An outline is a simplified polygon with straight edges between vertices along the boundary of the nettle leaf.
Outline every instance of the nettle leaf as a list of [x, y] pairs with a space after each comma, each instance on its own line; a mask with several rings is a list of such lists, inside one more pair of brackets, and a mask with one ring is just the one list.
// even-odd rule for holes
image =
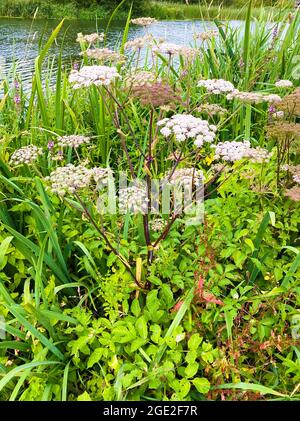
[[233, 253], [232, 257], [237, 267], [241, 269], [242, 267], [242, 265], [245, 261], [247, 257], [247, 255], [246, 255], [239, 250], [237, 250]]
[[188, 341], [188, 348], [191, 350], [197, 350], [203, 339], [198, 333], [197, 334], [193, 334]]
[[148, 293], [146, 301], [146, 305], [148, 309], [151, 314], [157, 311], [160, 306], [159, 300], [157, 296], [158, 291], [157, 290], [153, 290]]
[[198, 392], [205, 394], [209, 392], [210, 388], [210, 382], [205, 378], [196, 378], [192, 380], [193, 385], [195, 386]]
[[161, 336], [161, 327], [159, 325], [155, 324], [150, 327], [150, 331], [152, 332], [151, 336], [151, 340], [156, 343], [159, 343]]
[[143, 316], [138, 319], [137, 320], [135, 324], [136, 330], [140, 337], [144, 339], [146, 339], [148, 336], [148, 332], [147, 323], [144, 317], [145, 316]]
[[136, 340], [135, 338], [131, 344], [130, 351], [131, 353], [135, 352], [135, 351], [143, 346], [146, 342], [146, 340], [142, 338], [136, 338]]
[[174, 302], [173, 295], [172, 291], [169, 285], [165, 284], [163, 284], [160, 289], [162, 298], [165, 302], [168, 308], [170, 308], [172, 307]]
[[99, 361], [103, 355], [103, 348], [98, 348], [94, 350], [90, 356], [87, 363], [87, 368], [89, 368], [91, 367]]
[[131, 306], [131, 310], [132, 314], [136, 317], [138, 317], [141, 312], [140, 304], [139, 303], [138, 299], [135, 298], [132, 302]]
[[133, 341], [136, 337], [136, 333], [131, 331], [125, 326], [118, 326], [112, 329], [112, 341], [114, 342], [125, 343]]

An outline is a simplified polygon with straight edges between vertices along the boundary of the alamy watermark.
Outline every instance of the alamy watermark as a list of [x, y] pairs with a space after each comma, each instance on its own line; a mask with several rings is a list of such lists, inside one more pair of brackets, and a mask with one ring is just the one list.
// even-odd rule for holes
[[97, 186], [99, 194], [97, 202], [97, 209], [99, 213], [113, 215], [118, 213], [124, 215], [128, 213], [145, 215], [149, 214], [158, 215], [184, 215], [186, 224], [199, 224], [203, 222], [204, 210], [204, 187], [203, 180], [194, 178], [193, 175], [186, 177], [182, 177], [177, 180], [159, 179], [153, 179], [147, 180], [137, 179], [129, 182], [125, 173], [120, 171], [117, 184], [114, 176], [110, 175], [104, 183], [100, 181]]

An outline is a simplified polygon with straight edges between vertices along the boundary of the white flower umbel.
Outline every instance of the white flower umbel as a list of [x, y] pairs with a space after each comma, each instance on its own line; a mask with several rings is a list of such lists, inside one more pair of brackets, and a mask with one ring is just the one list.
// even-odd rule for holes
[[110, 177], [111, 179], [113, 176], [113, 171], [109, 168], [94, 167], [91, 171], [91, 173], [92, 177], [97, 184], [99, 183], [102, 185], [107, 185]]
[[207, 79], [203, 80], [200, 80], [197, 85], [198, 87], [202, 87], [206, 89], [208, 93], [215, 94], [226, 94], [234, 91], [235, 89], [234, 85], [230, 82], [222, 79]]
[[127, 41], [124, 45], [125, 50], [130, 49], [134, 50], [135, 51], [141, 50], [141, 49], [150, 45], [153, 43], [153, 36], [150, 34], [144, 35], [146, 36], [136, 38], [132, 40]]
[[184, 46], [172, 43], [170, 43], [164, 42], [160, 44], [153, 47], [152, 50], [154, 52], [157, 54], [163, 54], [174, 55], [181, 54], [183, 47]]
[[216, 145], [211, 145], [215, 150], [215, 159], [221, 159], [226, 161], [233, 162], [243, 159], [247, 158], [253, 162], [261, 163], [269, 160], [271, 156], [271, 153], [264, 149], [259, 147], [253, 149], [249, 141], [238, 142], [240, 141], [224, 141], [226, 142], [221, 142]]
[[81, 165], [75, 166], [72, 164], [68, 164], [67, 166], [59, 167], [54, 171], [45, 179], [50, 182], [52, 192], [57, 194], [62, 197], [68, 193], [72, 194], [77, 190], [88, 186], [90, 182], [92, 174], [92, 171]]
[[18, 149], [12, 154], [10, 162], [14, 166], [22, 164], [27, 164], [27, 165], [31, 164], [37, 160], [39, 156], [43, 154], [43, 149], [34, 145], [29, 145]]
[[203, 32], [197, 33], [194, 36], [195, 39], [200, 39], [198, 40], [205, 41], [210, 40], [218, 36], [219, 35], [219, 31], [215, 30], [208, 30]]
[[180, 169], [176, 169], [173, 173], [169, 171], [165, 176], [165, 180], [168, 181], [169, 184], [180, 187], [183, 186], [191, 187], [194, 186], [198, 187], [202, 185], [204, 180], [204, 176], [202, 171], [194, 168], [178, 168]]
[[275, 94], [267, 94], [259, 92], [243, 92], [238, 90], [234, 90], [225, 97], [229, 100], [231, 100], [236, 99], [244, 103], [256, 104], [260, 103], [265, 102], [272, 104], [274, 104], [278, 103], [282, 100], [280, 96]]
[[129, 213], [137, 213], [146, 214], [148, 211], [148, 201], [146, 188], [138, 186], [131, 186], [126, 188], [122, 188], [119, 192], [119, 209], [120, 213], [124, 214]]
[[152, 24], [157, 22], [158, 21], [154, 18], [148, 17], [141, 17], [139, 18], [131, 19], [131, 23], [136, 24], [134, 25], [144, 26], [148, 26]]
[[162, 231], [165, 228], [166, 224], [164, 220], [159, 218], [156, 219], [151, 221], [150, 222], [150, 226], [153, 231], [156, 232]]
[[97, 60], [101, 62], [116, 62], [121, 63], [126, 61], [126, 57], [123, 55], [117, 52], [107, 48], [95, 48], [91, 49], [88, 49], [81, 53], [81, 55], [85, 55], [90, 58], [93, 59]]
[[165, 137], [174, 136], [176, 141], [182, 142], [188, 139], [194, 139], [194, 144], [198, 147], [202, 147], [203, 143], [207, 142], [210, 143], [214, 141], [216, 134], [217, 127], [214, 125], [210, 125], [208, 121], [187, 114], [177, 114], [170, 118], [166, 118], [157, 122], [158, 126], [162, 127], [159, 132]]
[[102, 42], [104, 39], [104, 33], [99, 33], [101, 34], [95, 33], [84, 35], [81, 33], [79, 33], [78, 32], [76, 41], [79, 42], [86, 42], [89, 44], [93, 44], [99, 41], [100, 42]]
[[95, 66], [85, 66], [78, 70], [72, 70], [69, 77], [69, 81], [73, 86], [74, 89], [78, 89], [88, 87], [92, 85], [100, 86], [102, 85], [107, 86], [111, 84], [116, 78], [121, 77], [117, 71], [116, 67], [112, 66], [99, 66], [93, 65]]
[[147, 85], [147, 86], [151, 86], [154, 82], [161, 82], [161, 79], [158, 77], [153, 73], [149, 71], [140, 70], [132, 73], [127, 76], [124, 80], [124, 85], [128, 88], [135, 88]]
[[281, 88], [288, 88], [293, 87], [293, 83], [289, 80], [278, 80], [275, 84], [276, 87]]
[[85, 136], [79, 135], [69, 135], [67, 136], [63, 136], [58, 138], [58, 145], [62, 147], [70, 147], [77, 148], [81, 145], [83, 144], [87, 144], [90, 142], [90, 138]]

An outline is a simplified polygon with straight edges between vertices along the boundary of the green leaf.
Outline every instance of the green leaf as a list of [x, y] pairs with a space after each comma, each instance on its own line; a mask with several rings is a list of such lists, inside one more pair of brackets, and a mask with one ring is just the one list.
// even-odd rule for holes
[[162, 297], [169, 309], [170, 308], [171, 308], [174, 302], [173, 295], [172, 291], [169, 285], [165, 284], [163, 284], [160, 289], [162, 294]]
[[10, 244], [14, 237], [10, 236], [1, 241], [0, 248], [0, 270], [1, 270], [5, 267], [7, 260], [5, 257], [8, 250]]
[[187, 378], [190, 378], [195, 376], [198, 370], [199, 364], [197, 362], [193, 362], [193, 363], [188, 364], [186, 368], [185, 369], [185, 374]]
[[100, 360], [103, 354], [103, 348], [98, 348], [94, 350], [90, 356], [87, 363], [87, 368], [90, 368]]
[[259, 384], [248, 383], [240, 382], [241, 383], [236, 383], [222, 384], [218, 386], [213, 387], [213, 389], [240, 389], [250, 391], [248, 390], [260, 392], [262, 395], [268, 394], [283, 397], [287, 397], [288, 395], [283, 394], [272, 389]]
[[136, 340], [135, 338], [131, 344], [130, 350], [132, 353], [136, 351], [138, 349], [142, 347], [146, 342], [146, 340], [142, 338], [136, 338]]
[[143, 315], [142, 317], [138, 318], [135, 324], [136, 330], [140, 337], [144, 339], [147, 339], [148, 336], [148, 332], [147, 323]]
[[89, 392], [84, 391], [86, 392], [84, 392], [77, 397], [77, 401], [92, 401], [92, 400], [89, 394], [87, 393]]
[[16, 376], [18, 376], [28, 369], [45, 365], [49, 365], [62, 364], [56, 361], [36, 361], [30, 363], [24, 364], [16, 367], [8, 372], [0, 381], [0, 391], [9, 383], [11, 379], [12, 379]]
[[198, 333], [197, 334], [193, 334], [188, 341], [188, 348], [191, 350], [197, 350], [199, 347], [203, 339]]
[[67, 401], [67, 393], [68, 379], [69, 369], [70, 361], [66, 366], [64, 370], [64, 372], [62, 384], [62, 401]]
[[131, 310], [132, 314], [136, 317], [138, 317], [141, 312], [140, 303], [139, 305], [139, 300], [135, 298], [132, 302], [131, 306]]
[[194, 385], [199, 393], [205, 394], [209, 392], [210, 388], [210, 382], [205, 378], [196, 378], [192, 380], [193, 385]]

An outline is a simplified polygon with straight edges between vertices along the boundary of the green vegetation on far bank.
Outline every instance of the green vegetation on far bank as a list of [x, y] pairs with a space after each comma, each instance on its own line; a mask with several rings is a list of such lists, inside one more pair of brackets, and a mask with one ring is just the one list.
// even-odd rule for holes
[[[38, 18], [55, 18], [60, 19], [62, 16], [69, 19], [107, 19], [120, 1], [116, 0], [109, 0], [99, 5], [96, 0], [92, 1], [70, 0], [72, 1], [58, 0], [1, 0], [0, 9], [0, 16], [5, 17], [18, 17], [31, 18], [35, 16]], [[234, 1], [225, 1], [227, 7], [220, 7], [219, 2], [215, 1], [207, 3], [206, 1], [189, 1], [188, 5], [183, 0], [171, 1], [153, 1], [147, 2], [143, 1], [133, 1], [133, 14], [139, 15], [143, 13], [159, 19], [213, 19], [217, 18], [224, 19], [242, 19], [246, 18], [247, 8], [247, 2]], [[253, 16], [259, 16], [262, 4], [266, 10], [280, 11], [283, 8], [292, 7], [293, 1], [286, 0], [275, 2], [270, 1], [258, 1], [254, 2], [256, 7], [253, 10]], [[125, 0], [123, 5], [118, 12], [118, 18], [121, 20], [126, 18], [132, 0]]]

